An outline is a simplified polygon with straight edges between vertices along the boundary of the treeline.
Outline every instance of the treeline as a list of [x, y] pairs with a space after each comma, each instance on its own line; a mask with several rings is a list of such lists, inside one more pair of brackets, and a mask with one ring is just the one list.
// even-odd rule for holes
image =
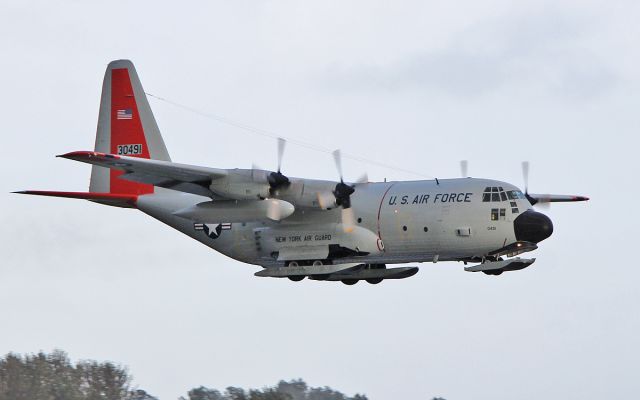
[[187, 399], [183, 397], [179, 400], [368, 400], [367, 396], [358, 394], [352, 397], [345, 396], [343, 393], [336, 391], [328, 387], [310, 387], [301, 379], [287, 382], [282, 380], [274, 387], [270, 387], [259, 390], [253, 389], [246, 391], [241, 388], [229, 387], [222, 393], [215, 389], [211, 389], [204, 387], [196, 388], [189, 391]]
[[55, 351], [49, 354], [41, 353], [23, 356], [10, 353], [0, 359], [0, 400], [149, 400], [153, 399], [141, 391], [131, 389], [131, 377], [126, 369], [110, 362], [82, 361], [72, 364], [65, 352]]
[[[159, 400], [144, 391], [132, 386], [132, 378], [126, 368], [112, 362], [82, 361], [72, 363], [65, 352], [57, 350], [48, 354], [41, 352], [36, 354], [22, 355], [10, 353], [0, 359], [0, 400]], [[228, 387], [224, 391], [203, 387], [195, 388], [189, 391], [186, 397], [182, 397], [178, 400], [367, 400], [367, 396], [359, 394], [350, 397], [328, 387], [310, 387], [302, 380], [282, 381], [272, 387], [247, 390], [235, 387]]]

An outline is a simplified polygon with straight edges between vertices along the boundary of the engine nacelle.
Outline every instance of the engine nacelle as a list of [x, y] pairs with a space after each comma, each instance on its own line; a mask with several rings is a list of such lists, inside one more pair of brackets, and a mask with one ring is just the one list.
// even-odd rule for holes
[[251, 170], [234, 170], [234, 173], [214, 180], [210, 184], [209, 188], [212, 192], [221, 194], [223, 197], [239, 200], [248, 200], [263, 199], [271, 196], [269, 192], [270, 187], [266, 181], [262, 179], [256, 179]]

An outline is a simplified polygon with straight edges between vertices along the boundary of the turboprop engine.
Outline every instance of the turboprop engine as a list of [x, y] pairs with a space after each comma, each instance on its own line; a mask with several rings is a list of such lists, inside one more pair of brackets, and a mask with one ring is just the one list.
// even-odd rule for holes
[[200, 222], [206, 223], [229, 222], [249, 222], [269, 219], [270, 220], [278, 221], [291, 215], [295, 210], [294, 206], [286, 201], [275, 199], [267, 199], [263, 200], [228, 200], [203, 202], [177, 211], [173, 213], [174, 215]]

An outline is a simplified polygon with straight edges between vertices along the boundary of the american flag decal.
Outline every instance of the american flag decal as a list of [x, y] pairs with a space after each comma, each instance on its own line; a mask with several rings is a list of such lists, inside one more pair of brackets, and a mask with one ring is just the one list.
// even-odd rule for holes
[[117, 110], [116, 117], [119, 120], [131, 120], [133, 116], [132, 113], [132, 109], [124, 109], [120, 110]]
[[210, 238], [215, 239], [219, 237], [223, 230], [229, 230], [233, 227], [231, 223], [214, 223], [216, 224], [208, 223], [194, 223], [194, 230], [199, 231], [204, 231]]

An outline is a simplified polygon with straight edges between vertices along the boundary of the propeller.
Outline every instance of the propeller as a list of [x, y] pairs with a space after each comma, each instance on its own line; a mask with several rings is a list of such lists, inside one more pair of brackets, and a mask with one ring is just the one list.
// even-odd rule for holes
[[460, 163], [461, 175], [463, 178], [467, 178], [468, 176], [468, 161], [466, 160], [461, 160]]
[[290, 185], [290, 181], [288, 177], [281, 173], [281, 169], [282, 161], [286, 144], [286, 140], [282, 138], [278, 138], [277, 144], [278, 146], [278, 155], [277, 172], [272, 172], [267, 175], [267, 180], [270, 186], [270, 194], [274, 195], [279, 189], [288, 187]]
[[535, 198], [530, 195], [528, 191], [530, 163], [527, 161], [522, 161], [522, 169], [523, 179], [525, 187], [525, 196], [532, 206], [536, 205], [536, 206], [544, 208], [549, 208], [551, 199], [543, 197]]
[[[278, 190], [288, 187], [291, 183], [288, 177], [281, 173], [281, 168], [284, 152], [286, 145], [286, 140], [282, 138], [278, 138], [277, 145], [277, 172], [271, 172], [263, 170], [254, 164], [252, 165], [251, 176], [253, 181], [262, 184], [266, 182], [269, 184], [269, 198], [277, 195]], [[267, 212], [268, 218], [278, 221], [278, 220], [282, 219], [282, 213], [278, 201], [274, 199], [268, 198], [264, 200], [269, 202]]]
[[369, 177], [365, 174], [358, 179], [354, 184], [350, 185], [344, 182], [342, 166], [342, 159], [340, 150], [335, 150], [332, 154], [340, 179], [332, 192], [320, 192], [317, 194], [319, 206], [324, 209], [328, 209], [337, 206], [341, 206], [341, 218], [344, 230], [347, 234], [352, 231], [356, 225], [354, 212], [351, 206], [351, 201], [350, 196], [355, 192], [357, 185], [367, 183]]

